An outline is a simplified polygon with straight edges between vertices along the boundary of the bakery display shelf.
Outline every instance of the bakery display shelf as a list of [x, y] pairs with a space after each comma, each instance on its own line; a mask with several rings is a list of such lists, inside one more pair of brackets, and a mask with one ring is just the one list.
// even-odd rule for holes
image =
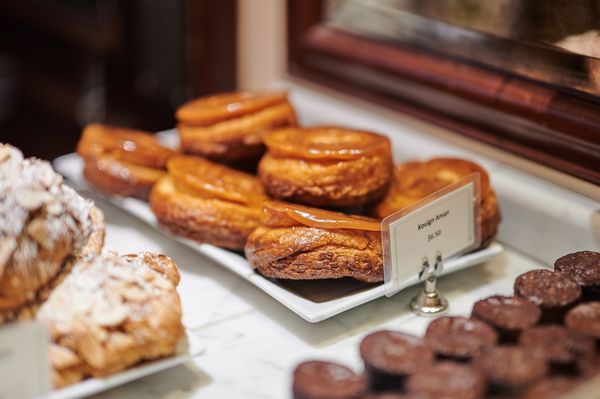
[[[366, 284], [350, 279], [314, 281], [288, 281], [267, 279], [254, 271], [244, 257], [237, 253], [208, 244], [202, 244], [168, 233], [159, 226], [147, 203], [137, 199], [129, 198], [100, 196], [104, 199], [133, 215], [158, 230], [218, 263], [256, 286], [305, 320], [312, 323], [321, 321], [385, 295], [384, 284]], [[54, 160], [54, 166], [58, 172], [65, 176], [74, 187], [80, 190], [88, 190], [99, 196], [99, 194], [88, 187], [83, 177], [83, 163], [77, 154], [68, 154]], [[448, 274], [469, 267], [481, 264], [502, 252], [503, 248], [499, 243], [493, 243], [486, 248], [457, 258], [447, 260], [442, 274]], [[177, 146], [177, 136], [173, 130], [159, 133], [159, 136], [165, 145]], [[416, 276], [403, 284], [402, 289], [419, 283]]]
[[186, 329], [186, 334], [178, 343], [175, 354], [169, 357], [142, 363], [137, 366], [109, 376], [101, 378], [90, 378], [83, 381], [55, 391], [44, 397], [44, 399], [63, 399], [80, 398], [85, 397], [105, 391], [174, 367], [185, 363], [202, 354], [205, 350], [205, 344], [190, 331]]

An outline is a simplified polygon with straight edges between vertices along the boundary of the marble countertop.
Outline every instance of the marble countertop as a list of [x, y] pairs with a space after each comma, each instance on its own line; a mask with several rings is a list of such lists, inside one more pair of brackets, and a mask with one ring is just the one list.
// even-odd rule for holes
[[[184, 313], [184, 324], [205, 343], [207, 351], [192, 362], [99, 394], [95, 398], [248, 398], [290, 398], [291, 373], [296, 364], [306, 359], [328, 359], [344, 363], [360, 371], [361, 363], [358, 354], [358, 344], [363, 336], [377, 329], [389, 328], [422, 335], [430, 319], [418, 317], [408, 311], [407, 306], [417, 289], [411, 288], [392, 297], [379, 299], [317, 324], [306, 322], [257, 288], [213, 262], [151, 228], [113, 205], [97, 200], [98, 206], [104, 211], [107, 222], [106, 248], [125, 253], [144, 250], [162, 252], [174, 258], [182, 270], [182, 280], [179, 287]], [[474, 301], [494, 293], [511, 293], [514, 279], [521, 272], [544, 265], [508, 247], [505, 252], [487, 263], [441, 278], [439, 285], [450, 301], [451, 314], [468, 314]]]

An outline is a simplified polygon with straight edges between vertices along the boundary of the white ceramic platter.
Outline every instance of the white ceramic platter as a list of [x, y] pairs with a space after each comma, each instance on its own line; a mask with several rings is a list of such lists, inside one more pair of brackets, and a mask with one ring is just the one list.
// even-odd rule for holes
[[[121, 208], [174, 239], [186, 245], [242, 277], [262, 290], [308, 322], [318, 322], [385, 295], [384, 284], [369, 285], [350, 279], [319, 281], [279, 281], [268, 279], [253, 271], [244, 257], [237, 253], [208, 244], [202, 244], [170, 234], [160, 227], [146, 202], [132, 198], [110, 197], [101, 197]], [[445, 262], [443, 274], [447, 274], [485, 262], [502, 251], [503, 247], [496, 242], [486, 248]], [[54, 162], [55, 169], [67, 178], [70, 184], [80, 190], [90, 190], [82, 175], [83, 161], [75, 154], [70, 154], [57, 158]], [[172, 146], [174, 141], [174, 132], [162, 132], [161, 137]], [[417, 276], [405, 283], [404, 288], [418, 283]]]

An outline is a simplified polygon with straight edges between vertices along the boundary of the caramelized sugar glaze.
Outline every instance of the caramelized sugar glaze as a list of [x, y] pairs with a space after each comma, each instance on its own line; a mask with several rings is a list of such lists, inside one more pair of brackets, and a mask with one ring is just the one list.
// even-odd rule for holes
[[178, 109], [176, 115], [182, 147], [185, 152], [203, 156], [216, 161], [234, 164], [256, 162], [264, 152], [263, 137], [269, 131], [283, 127], [297, 125], [294, 110], [288, 101], [286, 92], [234, 92], [214, 95], [193, 100], [185, 104]]
[[77, 148], [77, 152], [84, 160], [84, 176], [88, 182], [104, 193], [125, 196], [131, 196], [146, 199], [154, 183], [166, 173], [165, 168], [168, 159], [175, 154], [173, 150], [163, 147], [160, 143], [152, 134], [131, 129], [97, 124], [91, 124], [86, 127], [82, 135]]
[[374, 133], [334, 127], [318, 127], [316, 128], [290, 128], [278, 130], [266, 135], [264, 140], [268, 150], [259, 164], [259, 175], [269, 195], [277, 199], [320, 207], [350, 208], [363, 206], [381, 199], [385, 194], [392, 176], [393, 167], [389, 139]]

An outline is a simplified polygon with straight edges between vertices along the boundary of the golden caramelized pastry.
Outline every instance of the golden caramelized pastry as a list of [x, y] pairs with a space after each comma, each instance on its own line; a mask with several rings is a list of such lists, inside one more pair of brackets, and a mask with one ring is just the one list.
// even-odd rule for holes
[[234, 250], [242, 250], [247, 237], [260, 222], [260, 203], [267, 198], [260, 181], [254, 176], [234, 170], [198, 157], [186, 156], [176, 156], [169, 160], [167, 167], [169, 174], [159, 180], [152, 190], [150, 196], [150, 205], [159, 222], [173, 233], [199, 242], [208, 243]]
[[177, 110], [178, 129], [183, 150], [189, 153], [203, 156], [213, 160], [233, 164], [249, 161], [257, 161], [264, 152], [263, 138], [264, 134], [276, 128], [294, 126], [296, 122], [294, 110], [288, 101], [286, 92], [259, 93], [249, 92], [233, 92], [204, 97], [186, 103]]
[[100, 377], [120, 371], [142, 361], [173, 355], [177, 344], [184, 332], [181, 320], [181, 304], [175, 288], [180, 279], [176, 264], [166, 256], [148, 253], [118, 257], [114, 252], [103, 256], [85, 258], [77, 263], [70, 274], [51, 294], [47, 301], [41, 306], [36, 318], [48, 325], [52, 342], [49, 353], [52, 366], [54, 384], [57, 388], [74, 383], [89, 376]]
[[70, 270], [72, 262], [78, 257], [99, 253], [102, 247], [104, 234], [103, 215], [91, 202], [84, 199], [63, 183], [62, 177], [53, 171], [49, 163], [36, 159], [24, 159], [20, 151], [8, 145], [0, 145], [0, 324], [14, 319], [31, 317], [38, 305], [46, 299], [53, 287], [57, 285]]
[[501, 218], [495, 194], [489, 182], [488, 174], [481, 166], [469, 161], [450, 158], [436, 158], [426, 162], [412, 161], [399, 165], [395, 169], [394, 178], [387, 196], [375, 209], [376, 217], [383, 218], [426, 197], [436, 191], [473, 173], [480, 173], [480, 190], [481, 200], [480, 207], [481, 229], [481, 247], [489, 244], [497, 233], [497, 228]]
[[350, 208], [365, 205], [381, 199], [385, 194], [392, 176], [393, 166], [389, 139], [371, 132], [357, 131], [332, 127], [319, 127], [317, 128], [289, 128], [279, 130], [264, 136], [268, 151], [259, 163], [259, 175], [268, 193], [275, 198], [318, 207], [333, 207]]
[[152, 134], [131, 129], [97, 124], [91, 124], [85, 128], [77, 148], [77, 152], [85, 160], [84, 175], [88, 182], [104, 193], [125, 196], [131, 196], [146, 200], [152, 185], [164, 175], [167, 160], [176, 153], [172, 150], [164, 147], [160, 143]]
[[351, 277], [364, 282], [379, 282], [383, 280], [383, 264], [380, 225], [377, 220], [359, 216], [355, 216], [292, 204], [268, 201], [263, 206], [262, 221], [264, 225], [257, 228], [248, 238], [245, 248], [245, 254], [251, 266], [265, 276], [271, 278], [303, 280], [325, 279]]

